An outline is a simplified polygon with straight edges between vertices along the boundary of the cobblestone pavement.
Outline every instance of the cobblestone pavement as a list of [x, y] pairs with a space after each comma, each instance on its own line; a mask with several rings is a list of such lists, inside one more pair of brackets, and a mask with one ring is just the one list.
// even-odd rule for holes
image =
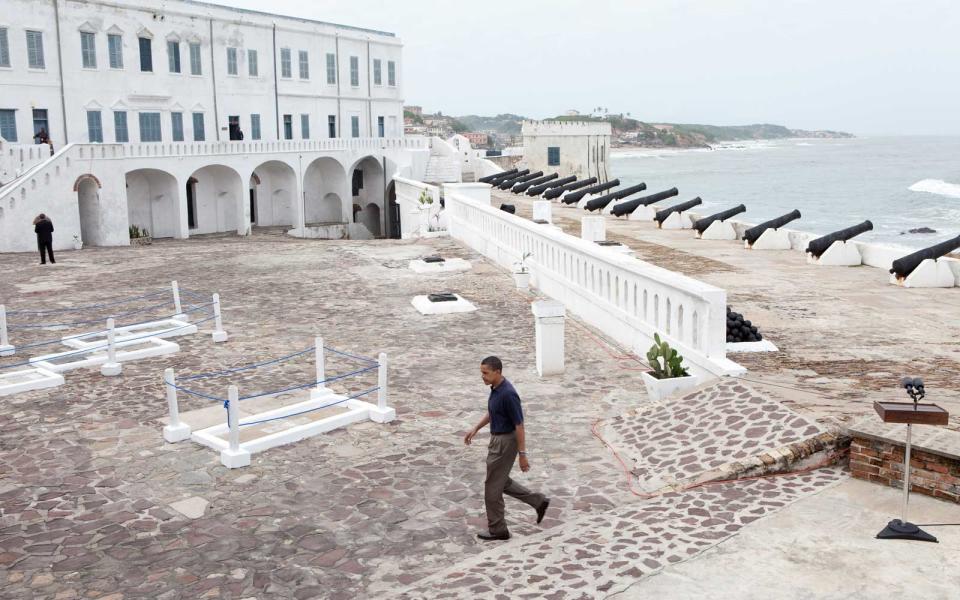
[[[200, 334], [178, 338], [179, 354], [125, 364], [122, 377], [104, 378], [94, 369], [67, 372], [65, 386], [5, 397], [0, 415], [0, 598], [376, 598], [488, 549], [473, 534], [485, 526], [482, 499], [484, 439], [464, 448], [461, 437], [485, 410], [486, 391], [478, 377], [478, 360], [492, 352], [501, 356], [524, 401], [533, 471], [519, 478], [553, 497], [549, 515], [539, 527], [532, 516], [508, 504], [512, 532], [521, 539], [624, 503], [628, 497], [620, 465], [591, 433], [592, 423], [621, 414], [644, 399], [640, 378], [578, 326], [567, 326], [567, 370], [564, 375], [540, 380], [533, 364], [534, 324], [527, 297], [517, 294], [509, 276], [453, 242], [321, 242], [258, 234], [246, 239], [229, 236], [155, 242], [151, 247], [100, 249], [59, 253], [57, 265], [40, 270], [32, 255], [0, 255], [4, 279], [0, 300], [13, 310], [89, 304], [160, 289], [176, 278], [184, 289], [221, 293], [229, 343], [212, 345], [208, 322]], [[184, 375], [248, 364], [308, 348], [319, 333], [329, 346], [370, 357], [383, 350], [390, 356], [391, 401], [399, 415], [392, 425], [361, 424], [255, 455], [251, 467], [230, 471], [221, 466], [216, 452], [192, 443], [163, 444], [160, 419], [167, 415], [161, 371], [170, 365]], [[227, 380], [201, 380], [195, 387], [220, 397], [231, 382], [252, 393], [313, 379], [313, 362], [307, 357], [266, 369], [236, 373]], [[419, 315], [408, 303], [414, 294], [453, 289], [478, 305], [478, 312], [429, 318]], [[471, 273], [424, 277], [407, 270], [407, 260], [438, 252], [473, 261]], [[180, 395], [183, 412], [212, 405], [210, 400]], [[345, 384], [335, 391], [366, 390], [375, 378]], [[343, 372], [351, 363], [328, 357], [328, 372]], [[51, 333], [39, 332], [12, 338], [19, 343]]]
[[397, 596], [404, 598], [448, 598], [487, 597], [505, 600], [515, 598], [584, 599], [617, 596], [644, 578], [672, 565], [691, 559], [734, 535], [748, 524], [771, 514], [799, 499], [838, 483], [846, 478], [838, 469], [824, 468], [804, 474], [710, 485], [681, 493], [672, 493], [639, 503], [631, 503], [612, 510], [582, 517], [560, 529], [526, 539], [514, 539], [443, 571]]
[[639, 488], [645, 492], [652, 492], [665, 486], [694, 480], [697, 475], [752, 456], [811, 438], [827, 430], [811, 419], [797, 414], [766, 395], [737, 380], [725, 379], [679, 398], [643, 405], [609, 421], [605, 427], [610, 433], [607, 439], [621, 454], [633, 461], [633, 473], [639, 478]]

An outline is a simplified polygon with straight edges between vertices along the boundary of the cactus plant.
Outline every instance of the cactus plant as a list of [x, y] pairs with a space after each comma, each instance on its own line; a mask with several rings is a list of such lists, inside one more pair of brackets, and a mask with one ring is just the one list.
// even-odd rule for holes
[[661, 340], [659, 334], [655, 333], [654, 338], [655, 342], [648, 351], [646, 355], [650, 365], [653, 370], [652, 375], [657, 379], [665, 379], [688, 376], [687, 369], [682, 366], [683, 358], [676, 350], [670, 347], [667, 342]]

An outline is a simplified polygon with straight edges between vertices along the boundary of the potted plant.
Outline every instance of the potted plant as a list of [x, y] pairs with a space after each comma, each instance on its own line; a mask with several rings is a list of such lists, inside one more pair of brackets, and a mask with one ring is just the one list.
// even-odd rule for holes
[[429, 210], [433, 203], [433, 198], [427, 189], [423, 189], [420, 194], [418, 198], [418, 205], [421, 210]]
[[682, 391], [695, 387], [699, 381], [699, 377], [691, 375], [683, 365], [683, 358], [676, 350], [660, 339], [659, 334], [655, 333], [654, 338], [655, 342], [648, 351], [646, 356], [652, 371], [641, 372], [641, 376], [644, 382], [648, 396], [653, 401], [657, 401]]
[[531, 275], [525, 263], [526, 259], [532, 256], [532, 252], [527, 252], [522, 255], [521, 261], [514, 263], [515, 270], [513, 271], [513, 276], [517, 289], [522, 290], [529, 289], [529, 284]]
[[80, 236], [75, 234], [74, 236], [73, 234], [73, 246], [74, 250], [78, 250], [82, 249], [83, 245], [83, 243], [80, 237]]
[[148, 245], [152, 243], [149, 233], [145, 228], [141, 228], [136, 225], [129, 225], [129, 235], [132, 245]]

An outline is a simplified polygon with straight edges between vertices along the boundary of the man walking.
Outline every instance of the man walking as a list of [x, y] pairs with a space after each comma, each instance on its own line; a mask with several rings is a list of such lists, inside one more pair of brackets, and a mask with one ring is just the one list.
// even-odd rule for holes
[[48, 255], [51, 263], [56, 264], [53, 253], [52, 242], [52, 235], [54, 228], [51, 221], [45, 214], [40, 213], [34, 221], [35, 229], [41, 260], [41, 264], [46, 264], [46, 256]]
[[486, 461], [487, 471], [485, 482], [485, 502], [489, 531], [476, 534], [483, 540], [508, 540], [510, 536], [505, 519], [504, 493], [526, 503], [536, 510], [538, 525], [542, 520], [550, 502], [543, 494], [532, 492], [510, 478], [510, 472], [518, 454], [521, 471], [526, 473], [530, 468], [526, 450], [523, 417], [520, 399], [514, 387], [502, 374], [502, 361], [494, 356], [489, 356], [481, 361], [481, 375], [483, 382], [491, 387], [487, 413], [480, 421], [464, 438], [465, 444], [470, 445], [475, 435], [489, 423], [492, 432]]

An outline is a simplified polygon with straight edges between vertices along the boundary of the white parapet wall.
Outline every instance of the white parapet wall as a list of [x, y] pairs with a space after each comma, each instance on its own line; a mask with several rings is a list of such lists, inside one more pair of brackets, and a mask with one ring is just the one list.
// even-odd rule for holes
[[489, 202], [462, 194], [452, 187], [446, 189], [445, 199], [452, 236], [504, 267], [511, 268], [527, 251], [533, 254], [524, 261], [530, 268], [533, 286], [548, 296], [563, 303], [569, 311], [642, 356], [653, 342], [653, 334], [658, 333], [676, 347], [695, 374], [724, 375], [741, 373], [746, 370], [726, 358], [726, 292], [722, 289], [636, 259], [605, 250], [595, 244], [490, 207]]
[[[439, 222], [436, 217], [441, 209], [439, 187], [418, 181], [396, 176], [392, 179], [395, 183], [396, 201], [400, 209], [401, 239], [407, 239], [419, 237], [433, 229], [439, 228]], [[431, 203], [424, 205], [420, 203], [419, 199], [424, 192], [430, 198]]]

